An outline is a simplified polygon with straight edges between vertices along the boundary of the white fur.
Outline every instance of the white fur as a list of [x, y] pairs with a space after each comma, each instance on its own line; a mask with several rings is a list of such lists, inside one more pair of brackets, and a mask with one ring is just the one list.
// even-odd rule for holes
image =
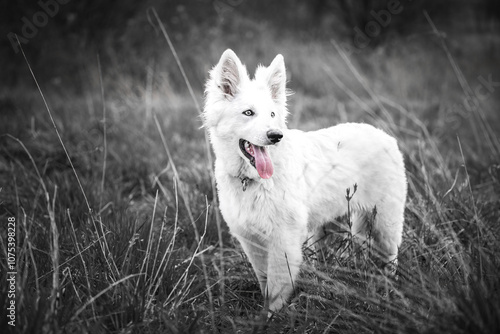
[[[286, 74], [283, 57], [279, 54], [267, 68], [259, 66], [253, 80], [249, 78], [247, 71], [233, 51], [225, 50], [218, 64], [212, 69], [206, 88], [206, 101], [203, 117], [216, 156], [215, 171], [221, 212], [232, 233], [240, 242], [256, 273], [262, 292], [266, 296], [271, 310], [280, 310], [291, 293], [302, 262], [301, 246], [310, 235], [320, 237], [323, 225], [347, 213], [346, 189], [357, 183], [357, 190], [350, 203], [354, 213], [352, 232], [362, 238], [366, 233], [365, 214], [371, 213], [374, 207], [378, 210], [373, 226], [375, 243], [382, 252], [385, 261], [395, 263], [402, 237], [403, 219], [407, 187], [403, 159], [395, 140], [383, 131], [366, 124], [348, 123], [316, 131], [306, 132], [286, 128]], [[274, 172], [271, 178], [263, 180], [238, 147], [240, 138], [260, 146], [265, 146], [274, 166]], [[266, 131], [275, 129], [282, 131], [283, 135], [281, 142], [271, 146]], [[242, 112], [249, 109], [256, 113], [252, 116], [245, 116]], [[247, 181], [246, 190], [242, 184], [242, 179]]]

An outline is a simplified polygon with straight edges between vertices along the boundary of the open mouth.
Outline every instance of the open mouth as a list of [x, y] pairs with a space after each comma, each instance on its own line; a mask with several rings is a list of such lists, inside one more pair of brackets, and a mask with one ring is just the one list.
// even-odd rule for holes
[[252, 166], [256, 168], [261, 178], [265, 179], [269, 179], [273, 174], [273, 165], [271, 159], [267, 150], [265, 146], [259, 146], [255, 145], [244, 139], [239, 139], [239, 147], [243, 154], [249, 161]]

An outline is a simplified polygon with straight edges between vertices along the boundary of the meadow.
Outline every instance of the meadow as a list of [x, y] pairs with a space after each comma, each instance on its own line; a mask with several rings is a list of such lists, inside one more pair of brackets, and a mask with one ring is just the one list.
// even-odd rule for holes
[[[174, 7], [175, 15], [136, 10], [117, 34], [109, 30], [92, 37], [101, 40], [99, 47], [83, 44], [69, 33], [34, 54], [37, 40], [26, 45], [26, 60], [21, 53], [15, 55], [15, 80], [0, 90], [0, 254], [1, 282], [8, 279], [8, 222], [15, 220], [15, 327], [9, 325], [10, 285], [1, 283], [0, 332], [22, 333], [500, 333], [500, 115], [497, 110], [500, 100], [500, 35], [497, 27], [478, 27], [465, 11], [445, 25], [420, 11], [421, 21], [410, 34], [388, 33], [365, 48], [356, 48], [345, 32], [353, 29], [345, 25], [337, 32], [307, 34], [303, 24], [299, 28], [285, 27], [293, 18], [278, 25], [256, 19], [257, 15], [244, 15], [245, 4], [233, 0], [217, 11], [214, 20], [199, 22], [189, 6]], [[268, 319], [255, 275], [238, 243], [231, 236], [219, 212], [213, 178], [213, 157], [199, 117], [203, 104], [203, 86], [208, 72], [226, 48], [234, 49], [251, 73], [259, 63], [267, 64], [280, 52], [285, 58], [290, 90], [288, 127], [313, 130], [343, 122], [367, 122], [395, 135], [404, 154], [408, 180], [408, 195], [397, 280], [385, 278], [367, 253], [351, 250], [340, 256], [349, 216], [332, 223], [325, 250], [304, 249], [305, 264], [289, 306]], [[55, 40], [50, 26], [35, 38]]]

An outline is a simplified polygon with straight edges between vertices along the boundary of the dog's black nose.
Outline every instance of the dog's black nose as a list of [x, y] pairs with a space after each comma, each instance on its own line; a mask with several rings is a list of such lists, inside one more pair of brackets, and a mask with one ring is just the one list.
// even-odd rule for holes
[[270, 141], [274, 144], [279, 142], [283, 137], [283, 133], [279, 130], [270, 130], [267, 132], [267, 136]]

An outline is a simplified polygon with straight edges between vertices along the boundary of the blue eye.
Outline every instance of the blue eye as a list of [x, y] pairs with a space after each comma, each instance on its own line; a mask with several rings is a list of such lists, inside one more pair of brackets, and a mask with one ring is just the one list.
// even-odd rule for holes
[[275, 117], [275, 113], [273, 112], [271, 112], [271, 117], [275, 118], [273, 117]]
[[246, 116], [253, 116], [255, 113], [251, 110], [247, 110], [242, 113]]

